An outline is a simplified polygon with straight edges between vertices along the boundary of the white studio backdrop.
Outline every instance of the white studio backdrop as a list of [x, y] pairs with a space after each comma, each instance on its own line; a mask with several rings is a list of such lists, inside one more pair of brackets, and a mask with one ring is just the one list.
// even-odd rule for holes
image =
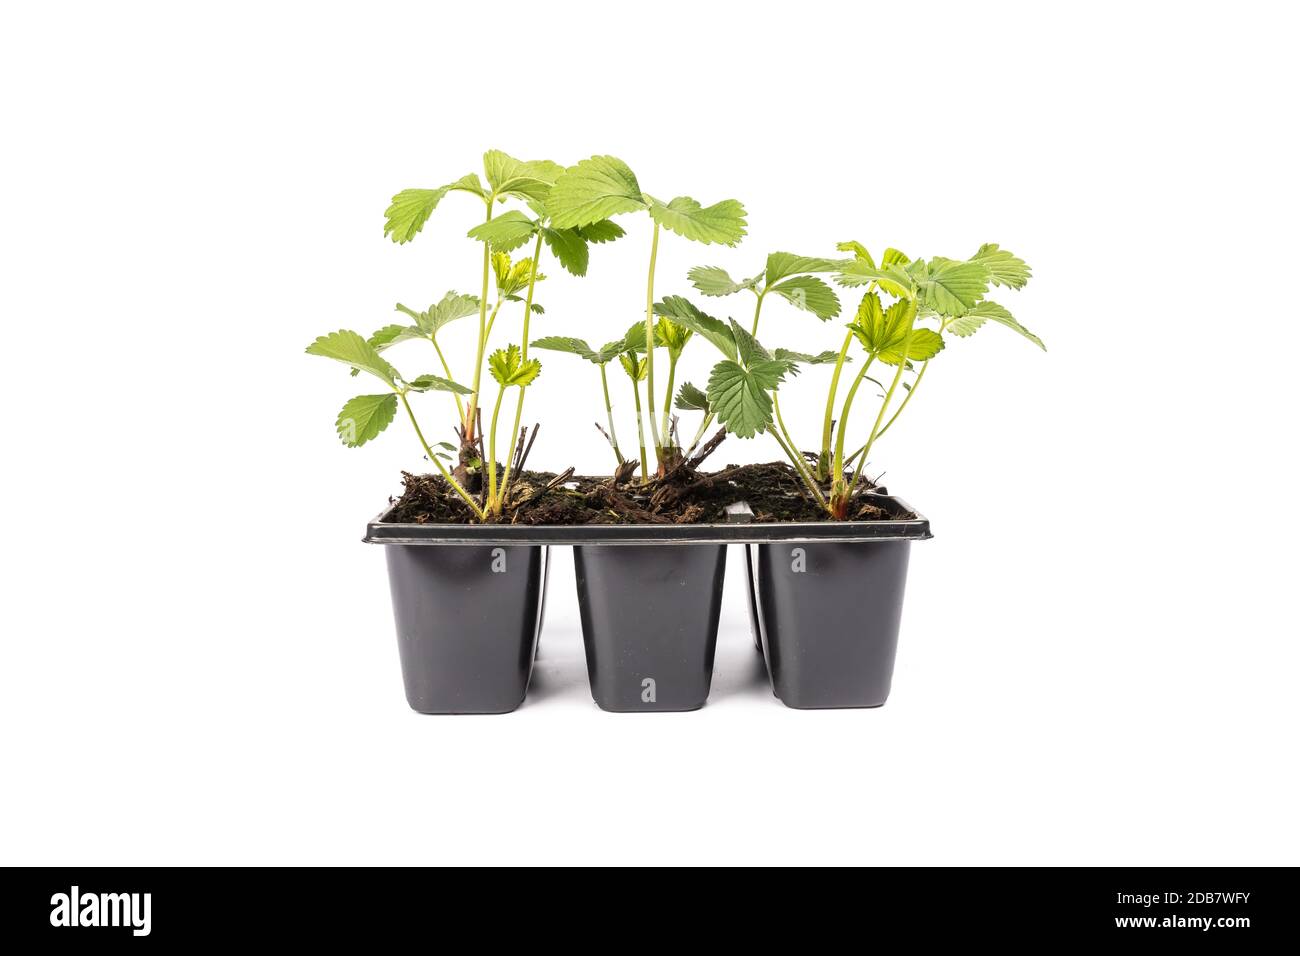
[[[41, 864], [367, 862], [1260, 864], [1297, 862], [1295, 487], [1295, 10], [1283, 4], [896, 5], [800, 4], [529, 5], [53, 4], [6, 7], [0, 29], [3, 129], [0, 304], [6, 331], [3, 650], [0, 659], [0, 862]], [[403, 701], [381, 552], [359, 544], [364, 525], [422, 459], [405, 421], [358, 451], [337, 443], [333, 417], [357, 388], [343, 368], [302, 354], [315, 336], [344, 327], [367, 333], [453, 289], [477, 293], [479, 249], [463, 235], [480, 213], [469, 197], [448, 196], [416, 241], [399, 247], [382, 238], [382, 211], [399, 188], [438, 185], [477, 168], [485, 148], [568, 163], [598, 152], [625, 158], [653, 194], [744, 201], [750, 232], [734, 250], [662, 238], [656, 295], [688, 293], [687, 268], [710, 263], [750, 276], [771, 250], [827, 255], [841, 239], [959, 258], [997, 241], [1031, 262], [1035, 279], [1005, 304], [1048, 343], [1045, 354], [998, 326], [948, 344], [905, 416], [873, 453], [872, 471], [931, 518], [936, 539], [914, 547], [893, 698], [880, 711], [793, 712], [772, 698], [750, 645], [739, 563], [729, 566], [714, 695], [700, 713], [626, 716], [598, 712], [587, 693], [569, 550], [558, 548], [534, 691], [517, 714], [490, 718], [417, 718]], [[595, 248], [585, 280], [549, 265], [534, 333], [618, 337], [643, 309], [649, 221], [625, 216], [626, 240]], [[544, 422], [530, 466], [607, 471], [596, 368], [546, 353], [524, 419]], [[775, 301], [764, 308], [765, 341], [805, 351], [836, 347], [840, 328]], [[812, 446], [829, 369], [809, 370], [781, 395], [786, 420]], [[767, 437], [726, 440], [711, 464], [775, 460], [779, 449]], [[625, 449], [634, 435], [622, 373], [611, 376]], [[711, 355], [690, 349], [678, 377], [704, 385]], [[440, 339], [465, 365], [472, 321]], [[421, 402], [424, 422], [451, 422], [443, 395]], [[502, 316], [496, 341], [518, 340], [518, 316]], [[710, 302], [712, 314], [741, 316], [740, 299]], [[392, 352], [415, 375], [425, 356]]]

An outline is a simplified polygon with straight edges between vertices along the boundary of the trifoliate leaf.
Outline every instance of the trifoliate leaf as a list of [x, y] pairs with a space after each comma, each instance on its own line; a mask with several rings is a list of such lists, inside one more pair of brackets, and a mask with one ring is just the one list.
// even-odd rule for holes
[[523, 360], [520, 348], [516, 345], [511, 344], [504, 349], [500, 349], [490, 355], [488, 361], [491, 373], [496, 381], [503, 387], [526, 386], [536, 379], [541, 369], [541, 363], [535, 359]]
[[869, 265], [863, 259], [844, 264], [840, 273], [835, 277], [835, 281], [844, 286], [860, 286], [875, 282], [890, 295], [900, 298], [909, 298], [916, 295], [916, 281], [898, 264], [877, 268]]
[[773, 357], [758, 341], [754, 336], [733, 320], [729, 320], [731, 332], [737, 347], [740, 362], [748, 368], [758, 363], [771, 361]]
[[350, 330], [340, 330], [317, 338], [306, 350], [307, 353], [332, 359], [374, 375], [394, 388], [397, 375], [396, 371], [360, 334]]
[[647, 203], [641, 192], [635, 176], [626, 164], [613, 156], [593, 156], [567, 169], [556, 181], [546, 201], [546, 206], [551, 218], [551, 225], [556, 228], [586, 227], [612, 216], [647, 208]]
[[833, 260], [824, 258], [800, 256], [786, 252], [775, 252], [768, 255], [764, 272], [767, 286], [770, 288], [787, 277], [801, 274], [837, 271], [846, 264], [844, 260]]
[[449, 290], [439, 302], [431, 306], [424, 315], [424, 320], [416, 323], [432, 337], [445, 325], [456, 320], [478, 314], [480, 307], [480, 300], [477, 296], [469, 294], [460, 294]]
[[733, 280], [726, 270], [712, 266], [697, 266], [688, 271], [688, 278], [703, 295], [716, 297], [730, 295], [743, 290], [753, 290], [762, 279], [762, 274], [740, 281]]
[[681, 387], [675, 400], [675, 407], [680, 410], [696, 410], [706, 412], [710, 411], [706, 394], [689, 382], [684, 382]]
[[619, 354], [619, 361], [624, 370], [634, 382], [639, 382], [645, 379], [648, 373], [648, 362], [644, 359], [637, 359], [633, 353]]
[[769, 285], [767, 290], [777, 293], [797, 307], [811, 312], [821, 319], [826, 320], [838, 314], [840, 310], [840, 302], [834, 291], [822, 280], [812, 275], [799, 275], [785, 280], [774, 286]]
[[[913, 328], [918, 308], [914, 299], [900, 299], [881, 313], [879, 298], [873, 293], [868, 293], [863, 299], [854, 321], [849, 327], [861, 344], [881, 361], [895, 366], [905, 359], [928, 360], [945, 346], [942, 337], [934, 330]], [[903, 353], [906, 346], [906, 357]]]
[[656, 343], [668, 349], [671, 355], [680, 355], [685, 346], [693, 334], [693, 331], [665, 316], [661, 316], [655, 324]]
[[352, 398], [343, 407], [336, 420], [336, 429], [341, 440], [347, 447], [358, 447], [375, 438], [392, 422], [397, 410], [397, 396], [391, 393], [376, 395], [363, 395]]
[[538, 225], [525, 214], [517, 210], [509, 210], [469, 230], [468, 237], [487, 243], [493, 251], [509, 252], [523, 245], [535, 234]]
[[700, 335], [712, 343], [728, 358], [733, 360], [738, 357], [736, 341], [729, 325], [704, 313], [682, 296], [669, 296], [654, 304], [653, 309], [656, 315], [664, 316]]
[[[513, 263], [507, 253], [497, 252], [492, 255], [491, 262], [499, 294], [505, 297], [515, 295], [528, 286], [532, 273], [532, 258], [525, 258]], [[540, 283], [546, 277], [538, 272], [535, 281]]]
[[555, 181], [563, 171], [563, 167], [548, 160], [520, 161], [499, 150], [488, 150], [483, 157], [485, 175], [493, 191], [499, 195], [510, 195], [544, 204]]
[[398, 324], [392, 324], [379, 329], [368, 338], [368, 344], [379, 353], [398, 342], [414, 339], [426, 339], [425, 333], [418, 326], [406, 326]]
[[970, 309], [986, 294], [990, 275], [983, 265], [973, 262], [964, 262], [936, 257], [925, 264], [920, 271], [925, 275], [918, 283], [918, 293], [925, 304], [943, 316], [958, 316]]
[[550, 250], [565, 269], [575, 276], [585, 276], [589, 261], [589, 251], [587, 242], [578, 229], [564, 229], [544, 228], [542, 232], [543, 238]]
[[764, 361], [747, 368], [731, 360], [724, 360], [715, 366], [710, 376], [707, 392], [708, 407], [716, 413], [718, 419], [731, 432], [741, 438], [748, 438], [766, 430], [772, 423], [772, 401], [768, 393], [777, 387], [789, 367], [784, 362]]
[[[585, 340], [573, 337], [555, 336], [548, 336], [536, 340], [531, 343], [531, 348], [553, 351], [563, 352], [576, 355], [586, 360], [595, 362], [598, 354], [593, 351]], [[615, 350], [615, 355], [620, 350]]]
[[578, 228], [579, 234], [589, 242], [601, 244], [616, 240], [626, 235], [622, 227], [611, 220], [605, 219]]
[[983, 265], [988, 272], [990, 281], [995, 285], [1019, 289], [1024, 287], [1031, 277], [1031, 270], [1028, 264], [1008, 251], [1001, 249], [997, 243], [983, 244], [970, 261]]
[[443, 197], [450, 191], [466, 191], [486, 199], [486, 195], [477, 176], [471, 172], [457, 181], [435, 189], [406, 189], [393, 196], [390, 205], [385, 212], [385, 223], [384, 234], [397, 243], [409, 242], [421, 229]]
[[449, 379], [430, 374], [424, 374], [406, 383], [411, 390], [419, 392], [434, 391], [442, 391], [451, 392], [462, 395], [471, 395], [473, 390]]
[[1041, 339], [1023, 326], [1013, 317], [1009, 311], [999, 304], [990, 300], [983, 300], [961, 317], [954, 319], [947, 324], [946, 328], [954, 334], [963, 337], [970, 336], [982, 326], [986, 320], [992, 320], [1012, 329], [1046, 351], [1045, 346]]
[[675, 198], [666, 204], [652, 199], [650, 203], [650, 214], [659, 225], [688, 239], [706, 244], [717, 243], [732, 246], [740, 242], [746, 233], [745, 211], [743, 205], [735, 199], [724, 200], [704, 208], [696, 200], [683, 196]]

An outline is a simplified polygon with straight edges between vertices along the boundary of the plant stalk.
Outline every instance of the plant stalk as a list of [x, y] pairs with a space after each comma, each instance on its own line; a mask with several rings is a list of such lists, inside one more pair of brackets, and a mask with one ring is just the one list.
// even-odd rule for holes
[[399, 391], [397, 393], [405, 408], [419, 440], [429, 459], [438, 469], [444, 478], [473, 511], [479, 520], [483, 520], [486, 515], [477, 503], [455, 479], [433, 452], [424, 436], [407, 398], [405, 392]]
[[870, 435], [856, 466], [853, 477], [848, 488], [848, 494], [850, 498], [859, 479], [872, 446], [879, 436], [882, 422], [906, 368], [906, 359], [915, 330], [915, 322], [906, 335], [902, 348], [898, 369], [882, 403]]
[[610, 441], [616, 457], [616, 467], [621, 466], [624, 460], [619, 447], [616, 435], [612, 406], [607, 382], [606, 368], [603, 364], [599, 366], [600, 370], [602, 388], [608, 420]]
[[[647, 386], [647, 412], [649, 416], [651, 435], [658, 465], [662, 462], [662, 444], [655, 418], [654, 396], [655, 392], [654, 365], [654, 326], [653, 307], [654, 281], [660, 225], [656, 221], [654, 226], [647, 281], [645, 330], [646, 334]], [[648, 481], [649, 477], [643, 466], [643, 481]]]
[[[538, 272], [542, 235], [539, 230], [535, 243], [530, 274], [530, 278], [525, 301], [521, 350], [521, 363], [528, 362], [529, 333], [536, 276]], [[526, 388], [521, 385], [517, 401], [512, 432], [511, 447], [502, 482], [499, 505], [503, 506], [507, 495], [515, 449], [520, 431], [520, 424]], [[495, 424], [491, 441], [495, 442]]]
[[[475, 425], [479, 394], [480, 373], [483, 356], [483, 347], [486, 337], [487, 296], [491, 262], [490, 246], [485, 241], [484, 245], [479, 316], [479, 344], [472, 392], [469, 402], [466, 417], [463, 423], [464, 441], [471, 444], [474, 439]], [[486, 200], [487, 208], [485, 222], [491, 222], [496, 195], [494, 191]]]
[[[454, 377], [451, 372], [447, 361], [440, 347], [436, 341], [436, 335], [430, 337], [432, 344], [439, 359], [447, 379], [454, 381]], [[455, 401], [462, 424], [465, 418], [465, 410], [459, 393], [452, 391], [452, 396]]]
[[640, 454], [641, 473], [643, 482], [649, 481], [648, 465], [643, 420], [638, 380], [632, 379]]
[[849, 348], [853, 340], [853, 331], [847, 333], [838, 357], [830, 382], [824, 416], [821, 448], [817, 466], [818, 478], [824, 481], [829, 479], [831, 474], [830, 463], [830, 455], [833, 432], [833, 414], [838, 385]]

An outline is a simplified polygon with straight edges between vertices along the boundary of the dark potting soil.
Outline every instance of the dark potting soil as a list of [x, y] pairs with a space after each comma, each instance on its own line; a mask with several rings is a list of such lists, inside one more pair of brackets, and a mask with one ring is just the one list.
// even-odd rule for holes
[[[801, 522], [829, 520], [827, 513], [812, 501], [792, 467], [783, 461], [752, 465], [731, 465], [712, 474], [683, 467], [644, 486], [636, 477], [617, 484], [613, 478], [525, 471], [512, 480], [511, 498], [499, 522], [527, 525], [642, 524], [688, 524], [725, 522], [727, 506], [739, 501], [749, 502], [756, 522]], [[404, 491], [385, 520], [395, 523], [441, 523], [466, 524], [475, 522], [474, 515], [440, 475], [416, 475], [403, 472]], [[887, 511], [874, 502], [868, 492], [874, 486], [864, 477], [846, 515], [849, 520], [884, 520], [910, 516]]]

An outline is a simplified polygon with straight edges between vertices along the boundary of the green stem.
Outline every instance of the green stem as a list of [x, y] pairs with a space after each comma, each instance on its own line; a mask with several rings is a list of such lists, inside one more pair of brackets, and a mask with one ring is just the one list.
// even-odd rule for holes
[[772, 433], [774, 438], [794, 467], [796, 472], [814, 500], [821, 507], [828, 507], [827, 503], [815, 483], [801, 465], [798, 453], [787, 445], [778, 433]]
[[[473, 441], [479, 391], [480, 373], [483, 355], [483, 344], [485, 340], [488, 283], [491, 269], [491, 255], [489, 246], [485, 241], [484, 245], [479, 316], [479, 346], [472, 392], [463, 426], [464, 438], [467, 443]], [[493, 215], [493, 208], [496, 198], [495, 191], [486, 200], [487, 209], [485, 222], [490, 222]]]
[[898, 369], [885, 396], [872, 429], [871, 433], [855, 468], [854, 474], [848, 488], [848, 495], [851, 497], [873, 444], [879, 436], [882, 422], [906, 368], [906, 358], [915, 329], [914, 323], [906, 335], [903, 344]]
[[602, 389], [606, 408], [610, 442], [616, 457], [616, 467], [621, 466], [624, 461], [617, 440], [612, 409], [612, 404], [609, 393], [607, 381], [606, 368], [602, 363], [600, 369]]
[[767, 289], [766, 288], [760, 293], [756, 293], [757, 299], [750, 335], [756, 337], [758, 328], [761, 309]]
[[774, 409], [776, 420], [781, 436], [784, 440], [783, 444], [788, 445], [792, 453], [792, 460], [799, 475], [810, 487], [815, 487], [816, 482], [794, 440], [785, 425], [779, 404], [778, 394], [774, 391], [772, 395]]
[[670, 439], [669, 420], [675, 381], [675, 372], [680, 353], [675, 353], [670, 350], [669, 354], [670, 366], [669, 374], [662, 413], [662, 425], [660, 430], [663, 440], [666, 444]]
[[496, 318], [502, 306], [504, 299], [499, 298], [494, 305], [492, 313], [488, 320], [483, 338], [479, 345], [480, 357], [478, 370], [476, 370], [475, 383], [476, 389], [479, 381], [479, 372], [481, 372], [482, 357], [486, 354], [487, 346]]
[[[660, 226], [656, 221], [654, 226], [647, 282], [645, 327], [646, 333], [647, 388], [647, 411], [649, 418], [652, 438], [658, 464], [662, 459], [662, 444], [655, 418], [654, 396], [655, 392], [654, 365], [654, 324], [653, 309], [654, 279]], [[644, 468], [643, 469], [643, 480], [649, 480]]]
[[821, 452], [818, 463], [819, 478], [826, 481], [830, 476], [829, 464], [833, 427], [833, 414], [838, 385], [847, 354], [854, 337], [851, 331], [845, 337], [831, 378], [824, 415]]
[[639, 389], [639, 385], [636, 379], [632, 379], [638, 434], [642, 480], [644, 482], [649, 480], [645, 438]]
[[868, 357], [853, 383], [845, 400], [836, 431], [835, 448], [831, 471], [831, 480], [837, 484], [843, 482], [843, 452], [849, 417], [852, 402], [860, 385], [876, 356], [873, 352]]
[[503, 399], [506, 391], [506, 385], [499, 389], [490, 424], [488, 461], [484, 463], [488, 474], [488, 493], [487, 500], [489, 513], [499, 513], [499, 503], [497, 495], [496, 439], [498, 418]]
[[[534, 247], [530, 277], [526, 298], [522, 332], [521, 363], [528, 362], [529, 333], [533, 299], [543, 234], [539, 231]], [[512, 467], [515, 456], [516, 445], [519, 439], [521, 418], [526, 388], [520, 387], [518, 396], [510, 442], [510, 450], [501, 487], [500, 504], [503, 505], [507, 496]], [[495, 428], [492, 438], [495, 442]]]
[[[911, 398], [915, 393], [929, 365], [929, 359], [922, 363], [921, 368], [899, 407], [886, 424], [880, 430], [875, 437], [878, 439], [885, 434], [906, 407]], [[866, 447], [864, 444], [864, 451]]]
[[704, 417], [688, 449], [688, 454], [693, 453], [698, 446], [706, 431], [715, 418], [714, 413], [708, 412]]
[[[447, 379], [454, 381], [454, 377], [451, 372], [447, 361], [440, 347], [436, 341], [436, 335], [430, 337]], [[459, 393], [452, 392], [462, 423], [464, 422], [465, 412]]]
[[472, 510], [479, 519], [483, 520], [485, 513], [468, 493], [455, 479], [432, 451], [422, 432], [404, 391], [398, 391], [397, 394], [405, 408], [419, 440], [429, 459], [439, 470], [444, 478]]

